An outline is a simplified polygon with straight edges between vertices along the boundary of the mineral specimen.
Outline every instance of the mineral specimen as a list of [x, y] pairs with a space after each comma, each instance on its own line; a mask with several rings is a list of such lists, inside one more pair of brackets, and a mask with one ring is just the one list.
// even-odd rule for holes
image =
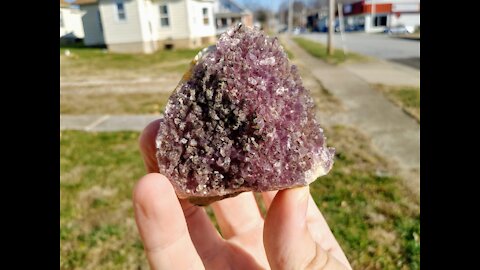
[[309, 94], [308, 90], [304, 88], [296, 66], [290, 64], [282, 47], [276, 38], [269, 38], [259, 30], [238, 24], [222, 34], [215, 46], [208, 47], [199, 53], [169, 99], [164, 116], [160, 124], [156, 142], [159, 171], [170, 179], [179, 198], [187, 198], [194, 204], [203, 205], [247, 191], [263, 192], [307, 185], [318, 177], [328, 173], [333, 163], [334, 148], [327, 148], [323, 131], [316, 120], [313, 101]]

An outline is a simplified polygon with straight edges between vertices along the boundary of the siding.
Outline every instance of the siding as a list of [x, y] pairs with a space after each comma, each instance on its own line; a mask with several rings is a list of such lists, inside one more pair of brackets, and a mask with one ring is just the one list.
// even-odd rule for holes
[[393, 14], [391, 15], [392, 19], [392, 26], [401, 25], [415, 27], [420, 25], [420, 14], [418, 13], [414, 14], [410, 14], [404, 13], [405, 14], [400, 14], [400, 17], [395, 17], [397, 16]]
[[153, 29], [153, 25], [150, 26], [153, 9], [152, 2], [150, 1], [137, 1], [138, 3], [138, 9], [140, 14], [143, 14], [138, 18], [140, 19], [139, 24], [140, 22], [141, 30], [142, 40], [147, 41], [155, 41]]
[[83, 12], [81, 10], [69, 8], [60, 8], [60, 12], [62, 13], [64, 27], [60, 27], [60, 37], [67, 35], [73, 35], [78, 38], [84, 38], [84, 33], [82, 21], [82, 16]]
[[411, 4], [412, 3], [420, 3], [420, 0], [365, 0], [365, 4], [372, 4], [373, 1], [376, 4], [392, 3], [391, 4], [407, 3]]
[[116, 5], [114, 0], [101, 0], [99, 6], [102, 16], [102, 22], [106, 44], [129, 43], [138, 42], [142, 42], [143, 38], [139, 13], [139, 8], [137, 0], [125, 0], [124, 4], [126, 16], [126, 21], [119, 21], [117, 17]]
[[[188, 20], [190, 25], [191, 37], [202, 37], [215, 36], [215, 19], [213, 13], [214, 6], [213, 1], [205, 1], [189, 0], [185, 0], [188, 4]], [[208, 11], [208, 16], [209, 20], [208, 25], [205, 25], [203, 21], [203, 14], [202, 9], [207, 7]]]
[[98, 5], [95, 4], [91, 5], [82, 5], [80, 9], [86, 13], [82, 17], [83, 27], [85, 35], [84, 40], [84, 44], [88, 46], [97, 45], [104, 45], [105, 43], [101, 26], [101, 22], [100, 22]]
[[[151, 4], [150, 22], [151, 22], [154, 35], [157, 40], [178, 39], [183, 39], [190, 38], [190, 31], [188, 27], [188, 17], [186, 5], [186, 0], [165, 0], [163, 1], [156, 1]], [[169, 27], [161, 27], [160, 22], [160, 5], [166, 4], [168, 9], [169, 19]]]

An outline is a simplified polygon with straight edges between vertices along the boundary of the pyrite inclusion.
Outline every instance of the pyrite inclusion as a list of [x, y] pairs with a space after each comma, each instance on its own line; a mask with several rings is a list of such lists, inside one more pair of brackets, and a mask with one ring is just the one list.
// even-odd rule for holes
[[328, 173], [333, 163], [334, 148], [327, 148], [323, 131], [316, 120], [313, 101], [309, 94], [308, 90], [304, 88], [296, 66], [290, 64], [284, 51], [276, 38], [270, 38], [256, 28], [251, 28], [238, 24], [222, 34], [216, 45], [201, 51], [192, 62], [190, 70], [186, 73], [169, 99], [158, 133], [156, 141], [159, 171], [170, 179], [179, 198], [187, 198], [194, 204], [203, 205], [247, 191], [263, 192], [307, 185], [318, 177]]

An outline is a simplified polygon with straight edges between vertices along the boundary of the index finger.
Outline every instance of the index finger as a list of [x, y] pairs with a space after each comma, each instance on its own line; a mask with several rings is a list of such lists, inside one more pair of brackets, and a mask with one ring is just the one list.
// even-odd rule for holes
[[[177, 198], [174, 191], [175, 198], [182, 208], [183, 212], [191, 238], [196, 249], [202, 260], [208, 261], [212, 254], [216, 254], [223, 249], [223, 242], [219, 234], [214, 227], [205, 211], [202, 207], [193, 205], [186, 200]], [[146, 169], [148, 173], [155, 173], [159, 172], [156, 156], [156, 147], [155, 142], [161, 119], [159, 119], [149, 123], [142, 133], [139, 140], [140, 148]], [[169, 182], [169, 179], [163, 177], [163, 182]]]
[[135, 218], [140, 235], [144, 244], [146, 254], [150, 265], [152, 269], [205, 269], [199, 255], [196, 250], [190, 236], [180, 203], [177, 199], [173, 188], [165, 177], [159, 174], [153, 173], [145, 176], [139, 181], [134, 190], [133, 198], [135, 214]]

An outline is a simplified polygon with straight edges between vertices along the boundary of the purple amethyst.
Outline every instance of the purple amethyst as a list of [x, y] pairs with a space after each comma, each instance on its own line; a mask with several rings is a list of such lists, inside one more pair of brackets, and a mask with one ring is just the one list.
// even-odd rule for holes
[[160, 124], [156, 142], [159, 171], [170, 179], [179, 198], [187, 198], [194, 204], [203, 205], [247, 191], [261, 192], [308, 185], [318, 177], [328, 173], [333, 164], [334, 148], [327, 148], [323, 131], [315, 119], [314, 103], [307, 89], [304, 88], [296, 66], [290, 64], [282, 47], [276, 38], [270, 38], [256, 28], [251, 28], [238, 24], [222, 34], [216, 45], [208, 48], [199, 53], [173, 93], [166, 107], [164, 117]]

